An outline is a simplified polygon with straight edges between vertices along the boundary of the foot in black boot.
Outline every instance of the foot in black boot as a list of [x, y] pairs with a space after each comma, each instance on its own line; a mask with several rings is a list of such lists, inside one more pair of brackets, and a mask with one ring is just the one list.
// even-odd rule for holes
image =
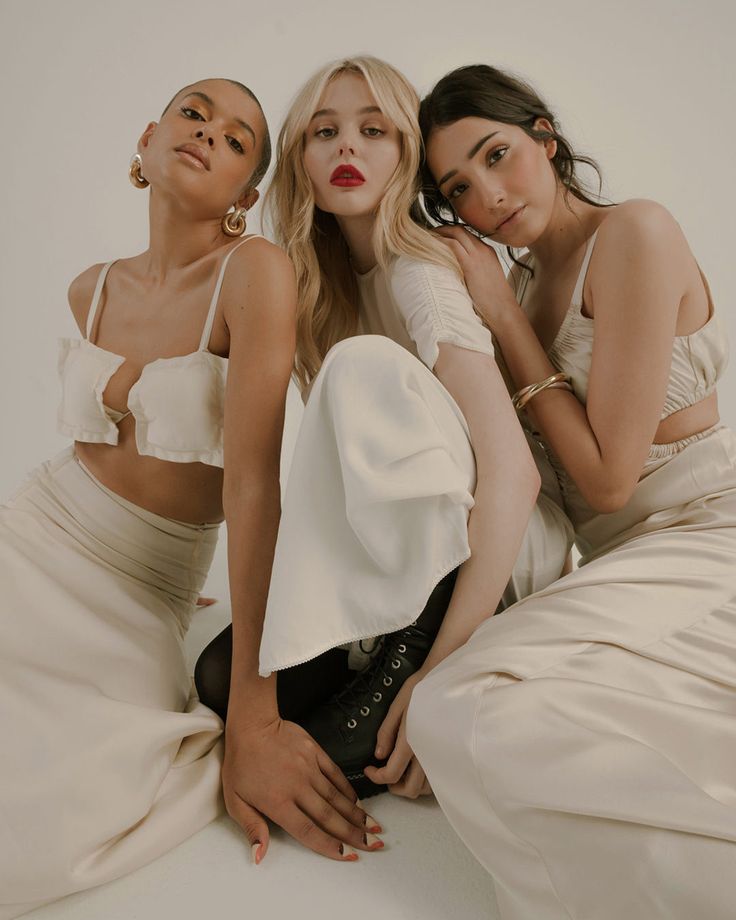
[[418, 618], [407, 627], [384, 636], [381, 647], [369, 665], [342, 689], [299, 722], [343, 772], [361, 799], [385, 791], [387, 786], [372, 783], [363, 773], [367, 765], [383, 766], [387, 761], [375, 759], [374, 752], [378, 731], [392, 703], [406, 680], [421, 668], [431, 648], [450, 602], [457, 573], [457, 569], [441, 580], [433, 590], [424, 609]]

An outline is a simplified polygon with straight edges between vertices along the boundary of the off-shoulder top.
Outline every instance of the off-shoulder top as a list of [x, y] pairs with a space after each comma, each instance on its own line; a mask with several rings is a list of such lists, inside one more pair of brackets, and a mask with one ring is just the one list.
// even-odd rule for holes
[[111, 378], [126, 359], [91, 342], [90, 337], [107, 273], [114, 261], [108, 262], [100, 272], [89, 311], [84, 338], [61, 338], [58, 365], [62, 392], [58, 415], [58, 430], [77, 441], [116, 445], [118, 441], [118, 423], [130, 413], [135, 419], [136, 446], [139, 454], [175, 462], [198, 462], [223, 467], [224, 398], [228, 359], [208, 351], [208, 345], [227, 263], [235, 250], [255, 236], [250, 236], [231, 249], [223, 260], [213, 293], [197, 350], [185, 355], [157, 359], [145, 365], [138, 379], [128, 393], [128, 412], [119, 412], [103, 404], [103, 394]]

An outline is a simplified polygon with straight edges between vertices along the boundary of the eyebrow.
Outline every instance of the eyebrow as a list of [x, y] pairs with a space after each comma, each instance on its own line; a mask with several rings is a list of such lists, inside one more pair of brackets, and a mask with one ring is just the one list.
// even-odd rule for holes
[[[321, 117], [326, 115], [333, 116], [339, 113], [333, 109], [322, 109], [317, 111], [316, 111], [310, 120], [310, 124], [315, 118]], [[359, 115], [375, 113], [383, 114], [379, 106], [367, 106], [357, 111]]]
[[[200, 91], [193, 91], [185, 96], [182, 101], [193, 96], [201, 99], [213, 108], [217, 107], [214, 100], [206, 94]], [[257, 144], [255, 132], [249, 124], [238, 118], [234, 118], [235, 122], [251, 135], [254, 145]]]
[[[499, 133], [498, 131], [494, 131], [483, 137], [477, 142], [474, 145], [467, 154], [467, 159], [471, 160], [489, 139]], [[437, 184], [438, 188], [439, 188], [455, 175], [457, 174], [458, 170], [454, 169], [444, 175]]]

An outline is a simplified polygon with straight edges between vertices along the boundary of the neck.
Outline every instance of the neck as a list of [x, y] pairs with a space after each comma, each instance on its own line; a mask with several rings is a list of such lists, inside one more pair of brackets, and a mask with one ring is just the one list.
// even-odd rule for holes
[[371, 270], [377, 262], [372, 239], [375, 217], [371, 215], [354, 216], [345, 217], [336, 215], [337, 222], [349, 248], [352, 266], [356, 272], [362, 274]]
[[604, 212], [599, 208], [578, 199], [569, 193], [565, 196], [558, 190], [551, 218], [541, 236], [528, 248], [540, 266], [554, 268], [563, 264], [583, 245], [596, 229]]
[[184, 211], [178, 203], [151, 192], [149, 206], [149, 246], [146, 252], [147, 264], [147, 274], [158, 281], [164, 280], [168, 274], [186, 268], [224, 245], [232, 239], [222, 232], [220, 218], [196, 218]]

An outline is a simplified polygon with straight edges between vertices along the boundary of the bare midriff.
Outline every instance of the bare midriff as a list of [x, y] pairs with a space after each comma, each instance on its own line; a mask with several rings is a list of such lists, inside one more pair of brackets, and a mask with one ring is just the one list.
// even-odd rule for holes
[[719, 422], [717, 395], [715, 391], [708, 396], [691, 406], [673, 413], [661, 421], [656, 431], [653, 444], [665, 444], [679, 441], [711, 428]]
[[94, 476], [114, 493], [143, 508], [161, 516], [188, 523], [197, 524], [221, 522], [224, 518], [222, 502], [223, 472], [221, 468], [199, 462], [183, 463], [162, 460], [138, 454], [135, 439], [135, 420], [129, 415], [118, 424], [119, 442], [116, 446], [95, 443], [75, 442], [75, 450], [78, 457]]

